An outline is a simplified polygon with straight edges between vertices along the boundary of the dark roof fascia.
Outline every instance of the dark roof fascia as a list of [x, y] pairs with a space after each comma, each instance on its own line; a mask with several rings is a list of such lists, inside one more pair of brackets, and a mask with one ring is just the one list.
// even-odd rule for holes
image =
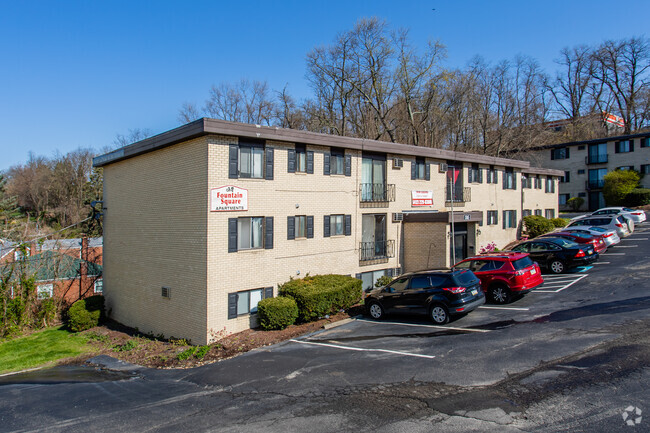
[[[428, 212], [404, 213], [403, 220], [404, 223], [413, 222], [437, 222], [452, 223], [452, 212], [444, 211], [446, 212]], [[483, 211], [455, 211], [453, 214], [453, 222], [483, 222]]]
[[512, 167], [525, 169], [530, 166], [530, 162], [461, 152], [365, 139], [347, 137], [267, 126], [236, 123], [215, 119], [203, 118], [180, 127], [146, 139], [94, 158], [93, 163], [95, 167], [100, 167], [148, 152], [201, 136], [212, 134], [277, 141], [299, 143], [385, 153], [400, 155], [427, 157], [437, 159], [479, 163], [488, 165]]
[[580, 141], [568, 142], [535, 147], [530, 150], [541, 150], [555, 148], [560, 148], [572, 146], [594, 144], [625, 140], [639, 138], [650, 137], [650, 132], [626, 135], [610, 137], [605, 137], [596, 139]]
[[523, 170], [521, 171], [525, 174], [530, 174], [541, 175], [552, 176], [563, 177], [565, 174], [565, 172], [561, 170], [542, 168], [535, 167], [531, 167]]

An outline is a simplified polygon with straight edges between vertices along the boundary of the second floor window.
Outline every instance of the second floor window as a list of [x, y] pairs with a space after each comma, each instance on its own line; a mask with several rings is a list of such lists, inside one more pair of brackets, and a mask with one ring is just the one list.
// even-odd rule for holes
[[515, 176], [514, 170], [511, 168], [506, 168], [504, 172], [503, 185], [503, 189], [516, 189]]
[[615, 148], [615, 153], [624, 153], [633, 152], [634, 148], [632, 140], [625, 140], [617, 142], [616, 141]]
[[548, 193], [554, 193], [555, 191], [555, 182], [552, 177], [547, 177], [546, 180], [546, 187], [545, 192]]
[[249, 143], [231, 144], [229, 148], [228, 178], [249, 178], [273, 180], [273, 167], [274, 155], [273, 148], [268, 148], [262, 143]]
[[568, 159], [569, 157], [569, 148], [560, 148], [556, 149], [552, 149], [551, 154], [551, 160]]

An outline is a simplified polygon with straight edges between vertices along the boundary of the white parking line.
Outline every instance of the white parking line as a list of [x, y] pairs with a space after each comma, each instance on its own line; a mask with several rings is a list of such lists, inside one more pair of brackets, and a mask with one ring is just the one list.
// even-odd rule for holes
[[610, 255], [624, 255], [627, 253], [607, 253], [608, 257]]
[[596, 262], [592, 264], [596, 265], [605, 264], [609, 264], [612, 262]]
[[638, 247], [638, 245], [619, 245], [615, 248], [633, 248]]
[[648, 238], [636, 238], [635, 236], [634, 240], [648, 240]]
[[574, 280], [574, 281], [568, 284], [563, 286], [557, 290], [553, 290], [539, 289], [534, 290], [532, 293], [556, 293], [561, 292], [561, 291], [566, 289], [579, 281], [587, 277], [587, 275], [582, 275]]
[[485, 309], [493, 309], [510, 310], [525, 311], [529, 311], [529, 308], [513, 307], [509, 307], [491, 306], [481, 306], [478, 308]]
[[370, 349], [347, 346], [338, 345], [326, 343], [313, 342], [307, 341], [303, 341], [292, 339], [289, 341], [302, 344], [313, 345], [328, 347], [346, 350], [354, 351], [377, 352], [387, 353], [405, 356], [417, 357], [431, 359], [436, 357], [433, 355], [427, 355], [405, 352], [396, 351], [384, 349]]
[[489, 330], [486, 330], [469, 328], [453, 327], [437, 325], [413, 324], [396, 322], [379, 321], [375, 321], [364, 319], [356, 319], [357, 321], [362, 322], [377, 324], [381, 324], [398, 325], [416, 327], [424, 327], [441, 329], [450, 330], [454, 330], [474, 332], [489, 332]]

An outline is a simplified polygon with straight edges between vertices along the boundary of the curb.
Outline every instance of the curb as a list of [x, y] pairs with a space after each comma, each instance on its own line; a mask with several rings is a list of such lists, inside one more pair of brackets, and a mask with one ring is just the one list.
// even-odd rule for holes
[[95, 365], [108, 370], [119, 371], [133, 371], [143, 369], [144, 367], [134, 364], [129, 363], [107, 355], [99, 355], [85, 361], [85, 364]]
[[345, 324], [349, 323], [358, 319], [362, 317], [362, 315], [358, 315], [351, 318], [345, 319], [335, 322], [329, 323], [323, 326], [323, 329], [329, 329], [344, 325]]

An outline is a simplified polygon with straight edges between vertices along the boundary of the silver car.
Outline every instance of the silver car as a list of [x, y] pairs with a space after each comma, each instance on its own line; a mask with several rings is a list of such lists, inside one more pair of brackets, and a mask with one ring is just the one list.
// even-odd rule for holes
[[618, 214], [622, 214], [630, 218], [637, 224], [646, 221], [646, 215], [644, 211], [640, 210], [635, 210], [630, 208], [622, 207], [606, 207], [608, 208], [603, 208], [596, 211], [591, 214], [593, 216], [603, 215]]
[[572, 232], [592, 235], [593, 236], [602, 236], [603, 239], [607, 247], [609, 247], [620, 243], [620, 238], [615, 230], [609, 230], [605, 228], [597, 226], [587, 227], [579, 226], [581, 227], [571, 227], [559, 230], [567, 232]]
[[631, 235], [623, 215], [611, 215], [605, 216], [589, 216], [574, 220], [567, 225], [567, 228], [580, 228], [596, 226], [611, 230], [615, 230], [618, 236], [621, 238]]

